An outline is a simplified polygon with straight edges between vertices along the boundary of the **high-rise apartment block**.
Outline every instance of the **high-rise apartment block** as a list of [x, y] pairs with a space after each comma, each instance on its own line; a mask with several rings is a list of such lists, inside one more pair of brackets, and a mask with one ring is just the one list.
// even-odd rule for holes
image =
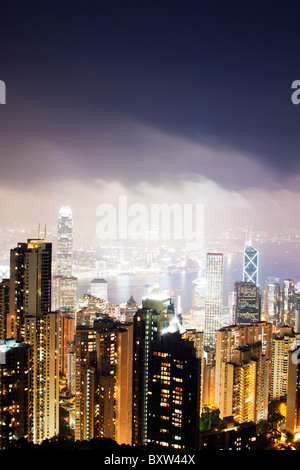
[[200, 402], [201, 388], [201, 359], [197, 358], [196, 351], [193, 342], [183, 336], [184, 332], [177, 317], [174, 317], [169, 328], [164, 333], [159, 340], [152, 342], [149, 360], [148, 414], [147, 431], [147, 442], [174, 449], [197, 449], [199, 437]]
[[258, 423], [263, 420], [267, 420], [268, 412], [269, 370], [270, 362], [262, 353], [262, 344], [259, 342], [254, 344], [235, 348], [232, 362], [223, 362], [221, 365], [220, 400], [220, 415], [221, 419], [232, 416], [235, 422], [240, 423], [251, 422]]
[[73, 345], [75, 337], [75, 319], [74, 315], [68, 312], [63, 312], [59, 315], [60, 329], [59, 341], [60, 359], [60, 372], [64, 375], [66, 375], [67, 367], [67, 357], [69, 353], [73, 351]]
[[10, 301], [9, 314], [7, 318], [7, 338], [13, 338], [20, 341], [24, 340], [25, 334], [24, 328], [26, 317], [33, 317], [38, 320], [43, 315], [50, 313], [51, 309], [51, 277], [52, 247], [51, 243], [47, 243], [40, 239], [34, 240], [27, 240], [27, 243], [19, 243], [17, 247], [11, 250], [10, 255]]
[[33, 400], [32, 375], [32, 348], [24, 343], [23, 344], [13, 339], [0, 342], [0, 449], [4, 449], [15, 440], [20, 438], [33, 439], [32, 433], [33, 429]]
[[286, 432], [292, 436], [296, 440], [298, 440], [300, 436], [300, 349], [299, 345], [291, 349], [288, 354], [288, 372], [287, 395], [286, 424]]
[[114, 439], [120, 444], [131, 444], [132, 406], [132, 325], [114, 321], [110, 318], [96, 320], [92, 328], [85, 326], [78, 326], [76, 330], [75, 346], [76, 350], [75, 416], [75, 440], [90, 439], [96, 437], [104, 437]]
[[274, 400], [279, 399], [286, 396], [287, 392], [288, 374], [289, 355], [289, 351], [297, 345], [295, 344], [300, 344], [300, 334], [295, 334], [292, 327], [286, 326], [280, 327], [280, 329], [278, 334], [272, 339], [272, 359], [271, 378], [270, 397]]
[[272, 346], [273, 324], [264, 321], [256, 322], [250, 325], [242, 326], [235, 325], [227, 327], [222, 327], [217, 333], [215, 352], [215, 404], [218, 408], [220, 404], [220, 396], [222, 384], [221, 370], [223, 363], [230, 363], [234, 360], [235, 349], [239, 347], [244, 347], [251, 344], [260, 343], [261, 351], [266, 358], [267, 361], [271, 361], [272, 357]]
[[169, 325], [171, 320], [174, 316], [174, 308], [170, 298], [156, 285], [142, 301], [142, 308], [138, 310], [134, 316], [133, 323], [133, 392], [132, 438], [134, 445], [144, 445], [147, 441], [148, 394], [148, 384], [149, 356], [152, 341], [159, 340], [163, 332]]
[[0, 341], [2, 341], [7, 338], [6, 332], [7, 320], [9, 313], [9, 298], [10, 280], [8, 279], [3, 279], [0, 283]]
[[29, 344], [32, 348], [32, 376], [33, 404], [32, 417], [33, 421], [31, 435], [34, 442], [39, 443], [58, 434], [59, 430], [59, 325], [58, 313], [51, 313], [51, 295], [52, 245], [41, 239], [33, 239], [23, 243], [19, 243], [17, 247], [11, 250], [10, 265], [10, 303], [9, 314], [7, 318], [7, 339], [12, 339]]

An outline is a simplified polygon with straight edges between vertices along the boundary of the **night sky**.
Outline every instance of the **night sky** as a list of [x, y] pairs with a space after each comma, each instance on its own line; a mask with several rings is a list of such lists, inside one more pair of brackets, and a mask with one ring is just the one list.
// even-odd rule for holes
[[1, 169], [0, 173], [1, 223], [55, 223], [59, 206], [67, 203], [73, 208], [75, 217], [84, 225], [96, 226], [96, 206], [127, 193], [132, 201], [163, 202], [203, 202], [207, 209], [207, 219], [214, 222], [248, 224], [258, 228], [271, 224], [300, 226], [296, 215], [300, 200], [300, 107], [291, 103], [292, 82], [300, 78], [300, 7], [298, 2], [244, 1], [111, 1], [59, 2], [10, 1], [0, 7], [0, 79], [6, 82], [7, 104], [0, 106]]

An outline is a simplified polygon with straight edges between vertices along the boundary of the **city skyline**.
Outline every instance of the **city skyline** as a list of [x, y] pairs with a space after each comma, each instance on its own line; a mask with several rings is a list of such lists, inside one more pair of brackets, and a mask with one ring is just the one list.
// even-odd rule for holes
[[17, 2], [1, 7], [0, 78], [0, 354], [0, 449], [101, 448], [98, 457], [114, 461], [120, 445], [125, 453], [148, 451], [162, 454], [182, 451], [193, 460], [199, 450], [300, 450], [300, 357], [300, 222], [296, 214], [300, 201], [300, 98], [300, 69], [296, 55], [300, 34], [298, 24], [299, 4], [288, 3], [190, 0], [102, 0], [95, 2]]

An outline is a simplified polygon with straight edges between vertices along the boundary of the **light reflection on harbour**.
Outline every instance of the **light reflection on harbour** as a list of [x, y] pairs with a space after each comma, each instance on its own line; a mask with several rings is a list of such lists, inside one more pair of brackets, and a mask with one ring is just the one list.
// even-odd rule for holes
[[[178, 289], [180, 292], [183, 313], [188, 313], [192, 302], [192, 288], [193, 280], [204, 274], [201, 272], [187, 272], [182, 270], [177, 272], [167, 273], [136, 274], [136, 276], [111, 274], [99, 276], [105, 278], [108, 282], [108, 299], [111, 303], [120, 304], [127, 302], [132, 294], [137, 303], [141, 305], [142, 299], [157, 281], [162, 289]], [[281, 282], [285, 279], [292, 279], [297, 283], [300, 279], [300, 243], [289, 243], [288, 248], [285, 243], [277, 244], [265, 242], [256, 246], [259, 251], [259, 283], [261, 294], [263, 290], [265, 281], [269, 277], [279, 277]], [[224, 305], [227, 305], [228, 293], [234, 289], [234, 282], [242, 280], [243, 260], [243, 252], [236, 252], [228, 254], [224, 252], [224, 265], [223, 294]], [[95, 276], [78, 279], [78, 293], [79, 297], [90, 290], [90, 282]]]

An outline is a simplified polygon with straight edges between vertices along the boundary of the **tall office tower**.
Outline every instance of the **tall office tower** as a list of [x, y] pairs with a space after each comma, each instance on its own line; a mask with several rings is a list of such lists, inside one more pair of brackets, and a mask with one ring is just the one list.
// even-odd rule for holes
[[234, 356], [232, 362], [223, 362], [221, 369], [220, 408], [220, 418], [233, 417], [234, 421], [238, 423], [252, 422], [257, 423], [267, 419], [268, 413], [269, 366], [270, 368], [270, 363], [262, 353], [262, 346], [260, 342], [254, 344], [236, 348], [234, 351]]
[[254, 322], [260, 320], [260, 298], [259, 289], [254, 283], [250, 282], [235, 282], [235, 297], [233, 310], [234, 318], [234, 323], [240, 325], [249, 325]]
[[193, 450], [198, 449], [200, 405], [201, 383], [201, 360], [197, 357], [193, 342], [183, 338], [183, 328], [176, 316], [169, 327], [158, 341], [152, 343], [149, 359], [148, 420], [147, 431], [147, 442], [175, 449]]
[[142, 308], [137, 311], [133, 319], [133, 391], [132, 432], [132, 441], [134, 445], [144, 445], [147, 441], [148, 394], [148, 378], [149, 356], [152, 341], [157, 340], [161, 337], [163, 330], [168, 327], [171, 320], [174, 316], [174, 309], [170, 299], [158, 286], [155, 286], [142, 301]]
[[204, 330], [205, 326], [205, 310], [206, 288], [206, 282], [205, 277], [201, 277], [194, 280], [192, 286], [192, 315], [193, 319], [192, 321], [194, 326], [201, 328]]
[[59, 212], [58, 216], [57, 237], [57, 253], [56, 260], [57, 264], [56, 269], [56, 275], [66, 276], [68, 277], [72, 276], [73, 270], [73, 222], [72, 211], [70, 207], [66, 206], [62, 206]]
[[271, 399], [279, 399], [282, 397], [286, 396], [287, 391], [288, 371], [288, 363], [289, 351], [294, 347], [296, 343], [300, 344], [300, 334], [295, 334], [292, 327], [281, 327], [279, 333], [272, 341], [272, 357], [271, 380], [270, 395]]
[[96, 278], [91, 281], [91, 295], [96, 298], [101, 299], [107, 302], [108, 298], [108, 284], [106, 280], [101, 278]]
[[286, 324], [295, 327], [296, 311], [295, 293], [295, 289], [294, 282], [289, 279], [284, 279], [282, 289], [281, 318], [284, 324]]
[[68, 312], [63, 312], [59, 315], [60, 325], [59, 345], [60, 357], [60, 372], [64, 375], [66, 374], [67, 358], [68, 353], [72, 350], [72, 348], [75, 338], [75, 319], [74, 315]]
[[278, 278], [268, 278], [265, 283], [265, 288], [263, 294], [263, 310], [264, 316], [266, 321], [270, 322], [277, 326], [281, 324], [280, 311], [280, 304], [281, 296], [279, 280]]
[[241, 326], [235, 325], [221, 328], [217, 333], [215, 352], [215, 406], [220, 407], [220, 396], [222, 384], [221, 370], [223, 363], [228, 363], [233, 361], [234, 356], [234, 352], [237, 347], [243, 347], [249, 344], [261, 343], [262, 354], [266, 357], [267, 362], [272, 359], [272, 347], [273, 325], [267, 322], [262, 321], [260, 322], [255, 322], [251, 325]]
[[244, 251], [243, 274], [243, 281], [246, 282], [252, 282], [257, 285], [258, 285], [258, 261], [259, 255], [258, 250], [257, 250], [251, 246], [251, 242], [246, 242]]
[[2, 341], [7, 338], [6, 331], [7, 319], [9, 312], [9, 298], [10, 280], [8, 279], [3, 279], [0, 283], [0, 341]]
[[300, 349], [299, 345], [289, 351], [288, 356], [289, 356], [288, 365], [288, 373], [287, 396], [286, 421], [286, 432], [292, 436], [296, 440], [298, 440], [300, 436], [300, 363], [299, 359], [300, 355]]
[[208, 346], [214, 346], [216, 339], [216, 332], [221, 326], [222, 307], [223, 303], [222, 296], [223, 298], [223, 254], [219, 253], [208, 253], [206, 259], [206, 288], [205, 311], [205, 327], [204, 331], [205, 335], [205, 344]]
[[120, 443], [131, 444], [132, 380], [132, 325], [123, 323], [115, 322], [110, 317], [95, 322], [94, 327], [81, 326], [77, 327], [75, 343], [76, 351], [75, 414], [75, 440], [90, 439], [96, 437], [104, 437], [113, 439]]
[[40, 239], [18, 244], [16, 248], [11, 250], [10, 274], [10, 309], [7, 324], [7, 333], [8, 337], [31, 345], [33, 350], [33, 393], [34, 397], [33, 412], [33, 428], [32, 434], [34, 443], [39, 443], [43, 440], [55, 436], [59, 431], [59, 339], [59, 330], [58, 313], [51, 313], [51, 265], [52, 245]]
[[77, 305], [78, 278], [71, 276], [69, 277], [65, 276], [54, 276], [52, 281], [53, 287], [52, 310], [57, 312], [57, 310], [70, 312], [75, 314], [78, 308]]
[[30, 346], [12, 339], [0, 342], [0, 449], [5, 449], [14, 440], [21, 438], [32, 440], [32, 422], [33, 394], [31, 382], [32, 376], [32, 352]]

